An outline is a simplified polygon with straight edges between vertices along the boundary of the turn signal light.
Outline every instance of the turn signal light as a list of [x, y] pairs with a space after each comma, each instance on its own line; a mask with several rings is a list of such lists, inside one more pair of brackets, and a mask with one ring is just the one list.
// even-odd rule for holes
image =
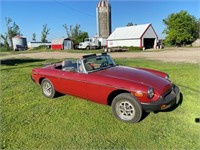
[[163, 104], [165, 105], [161, 105], [161, 109], [163, 109], [167, 107], [167, 105]]
[[134, 95], [137, 97], [143, 97], [143, 93], [141, 91], [137, 91]]

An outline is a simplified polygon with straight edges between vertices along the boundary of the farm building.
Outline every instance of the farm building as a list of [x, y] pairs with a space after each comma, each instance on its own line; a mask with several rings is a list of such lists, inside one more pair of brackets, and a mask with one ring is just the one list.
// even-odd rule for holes
[[28, 44], [28, 48], [36, 48], [40, 46], [45, 46], [49, 48], [51, 47], [51, 42], [44, 42], [46, 43], [40, 42], [29, 42]]
[[99, 4], [98, 2], [96, 9], [97, 29], [97, 35], [100, 37], [105, 38], [107, 39], [111, 33], [111, 6], [108, 0], [99, 0]]
[[131, 46], [145, 48], [155, 48], [158, 40], [158, 37], [156, 33], [151, 24], [144, 24], [142, 25], [138, 25], [122, 27], [116, 28], [113, 32], [108, 38], [107, 40], [107, 44], [108, 48], [116, 47]]
[[53, 39], [51, 45], [51, 49], [56, 50], [64, 50], [73, 49], [73, 43], [71, 39], [69, 38], [60, 38], [56, 39]]
[[13, 49], [14, 51], [17, 50], [26, 50], [27, 48], [27, 39], [24, 37], [18, 35], [12, 38], [13, 45]]

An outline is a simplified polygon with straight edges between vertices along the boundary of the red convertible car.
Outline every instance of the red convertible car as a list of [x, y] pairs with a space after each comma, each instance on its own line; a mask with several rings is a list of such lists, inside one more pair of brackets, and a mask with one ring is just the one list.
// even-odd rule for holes
[[136, 68], [121, 66], [117, 65], [110, 56], [106, 53], [102, 53], [101, 55], [92, 54], [83, 56], [80, 60], [66, 60], [61, 63], [52, 64], [41, 68], [36, 68], [32, 69], [32, 80], [41, 86], [44, 96], [51, 98], [55, 97], [57, 93], [67, 94], [90, 100], [91, 101], [102, 104], [112, 106], [112, 110], [115, 117], [120, 120], [127, 122], [131, 122], [135, 123], [140, 121], [144, 112], [148, 112], [164, 110], [178, 103], [180, 96], [180, 92], [178, 87], [170, 82], [168, 74], [158, 71], [149, 69], [141, 68]]

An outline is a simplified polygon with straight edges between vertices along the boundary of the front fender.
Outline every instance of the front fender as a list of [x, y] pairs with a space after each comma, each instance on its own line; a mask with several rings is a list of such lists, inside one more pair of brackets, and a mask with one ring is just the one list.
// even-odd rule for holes
[[164, 78], [168, 78], [168, 74], [167, 73], [156, 70], [144, 68], [136, 68], [139, 69], [150, 72], [154, 74]]

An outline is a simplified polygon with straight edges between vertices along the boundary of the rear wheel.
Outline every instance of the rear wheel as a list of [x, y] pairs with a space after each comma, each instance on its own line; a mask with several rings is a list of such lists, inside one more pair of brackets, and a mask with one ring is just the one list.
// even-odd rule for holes
[[56, 92], [52, 83], [50, 83], [52, 82], [47, 79], [44, 79], [41, 84], [43, 95], [48, 98], [54, 98], [56, 94]]
[[115, 97], [112, 103], [112, 110], [115, 117], [120, 120], [126, 122], [135, 123], [139, 122], [142, 116], [142, 108], [141, 106], [134, 96], [128, 93], [122, 93]]

